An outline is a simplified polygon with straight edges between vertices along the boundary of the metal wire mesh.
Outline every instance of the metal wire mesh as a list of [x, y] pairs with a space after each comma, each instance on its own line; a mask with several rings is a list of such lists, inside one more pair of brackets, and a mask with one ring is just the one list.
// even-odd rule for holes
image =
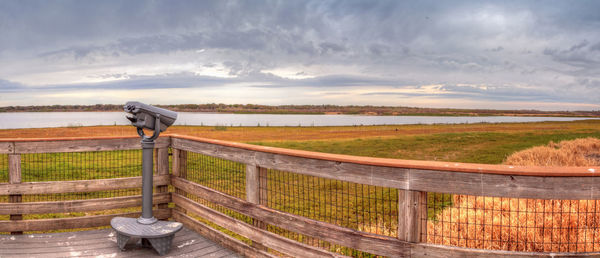
[[343, 246], [335, 244], [322, 240], [291, 231], [269, 224], [267, 226], [267, 230], [290, 239], [312, 246], [318, 247], [329, 251], [338, 253], [343, 255], [355, 257], [377, 257], [377, 255], [357, 250]]
[[[430, 243], [471, 248], [513, 251], [540, 252], [600, 252], [600, 201], [592, 200], [573, 201], [524, 199], [428, 193], [427, 200], [419, 205], [427, 210], [427, 216], [422, 218], [427, 226], [423, 233], [423, 239]], [[357, 230], [387, 236], [398, 237], [398, 190], [298, 174], [279, 170], [268, 169], [266, 173], [260, 172], [260, 203], [274, 209]], [[239, 198], [245, 200], [245, 165], [239, 163], [189, 152], [187, 163], [187, 179]], [[369, 257], [373, 255], [287, 230], [274, 225], [254, 222], [251, 218], [189, 194], [183, 193], [190, 199], [242, 221], [262, 228], [288, 238], [307, 244], [354, 257]], [[248, 242], [248, 240], [230, 231], [233, 235]]]
[[[8, 155], [6, 154], [0, 154], [0, 183], [7, 183], [8, 181]], [[7, 203], [9, 199], [8, 195], [0, 195], [0, 203]], [[9, 215], [0, 215], [0, 220], [7, 220], [9, 219]], [[2, 234], [1, 231], [0, 234]]]
[[276, 170], [267, 170], [267, 188], [262, 190], [267, 191], [267, 206], [279, 210], [317, 220], [361, 231], [383, 235], [397, 237], [398, 209], [398, 193], [396, 189], [353, 183], [310, 176]]
[[[141, 150], [121, 150], [119, 151], [79, 152], [67, 153], [47, 153], [21, 154], [21, 182], [68, 181], [102, 179], [141, 176]], [[21, 202], [34, 202], [57, 201], [78, 200], [140, 195], [142, 191], [138, 188], [103, 191], [50, 194], [45, 193], [22, 195]], [[38, 219], [76, 217], [139, 211], [141, 207], [131, 207], [108, 210], [44, 214], [23, 214], [23, 220]], [[4, 174], [5, 161], [0, 161], [0, 174]], [[0, 196], [0, 202], [8, 202], [8, 196]]]
[[[180, 174], [180, 177], [236, 197], [242, 199], [246, 199], [245, 194], [245, 164], [235, 162], [191, 152], [187, 152], [186, 166], [185, 173]], [[251, 224], [253, 223], [253, 219], [247, 216], [186, 192], [179, 190], [176, 192], [198, 203], [220, 212], [241, 221]], [[240, 240], [250, 244], [250, 240], [242, 236], [217, 225], [213, 223], [208, 219], [203, 218], [192, 213], [186, 212], [186, 214], [216, 229], [226, 233]]]
[[[394, 189], [340, 181], [270, 169], [267, 173], [267, 187], [260, 190], [267, 193], [266, 205], [271, 208], [317, 220], [365, 232], [396, 237], [397, 233], [398, 211], [398, 191]], [[285, 230], [269, 224], [268, 230], [306, 244], [320, 247], [334, 252], [357, 257], [370, 257], [370, 254]]]
[[[196, 196], [192, 194], [184, 192], [182, 195], [198, 203], [236, 219], [247, 223], [252, 225], [253, 219], [248, 216], [242, 214], [219, 205], [202, 198]], [[220, 230], [222, 230], [234, 236], [239, 239], [244, 241], [251, 242], [250, 240], [240, 235], [236, 234], [221, 227], [211, 223], [215, 227]], [[192, 215], [197, 218], [199, 216], [195, 216], [191, 213], [187, 213], [188, 215]], [[210, 222], [209, 220], [205, 220], [202, 222]]]
[[211, 188], [238, 198], [246, 200], [245, 185], [245, 164], [214, 157], [191, 152], [188, 152], [187, 157], [187, 179], [191, 181]]
[[22, 195], [22, 202], [36, 202], [57, 201], [78, 200], [82, 200], [102, 198], [108, 198], [126, 196], [137, 195], [141, 195], [141, 188], [132, 188], [130, 189], [122, 189], [106, 191], [88, 192], [67, 193], [53, 194], [42, 194]]
[[22, 182], [58, 181], [73, 180], [81, 180], [100, 179], [141, 176], [141, 150], [122, 150], [120, 151], [77, 152], [67, 153], [47, 153], [21, 154], [21, 160]]
[[547, 200], [516, 198], [506, 198], [428, 193], [427, 239], [429, 243], [475, 248], [514, 251], [541, 252], [600, 252], [600, 200]]
[[[141, 150], [122, 150], [119, 151], [79, 152], [67, 153], [47, 153], [21, 154], [22, 182], [63, 181], [101, 179], [141, 176]], [[102, 198], [136, 195], [141, 194], [140, 189], [136, 188], [134, 189], [123, 189], [85, 193], [39, 194], [23, 196], [23, 202], [57, 201]]]
[[[332, 180], [276, 170], [267, 170], [266, 178], [262, 175], [259, 181], [267, 181], [266, 188], [258, 189], [266, 194], [261, 202], [267, 206], [278, 210], [362, 231], [395, 237], [397, 233], [398, 210], [398, 193], [396, 189], [379, 187]], [[194, 182], [241, 199], [246, 199], [245, 188], [245, 164], [191, 152], [187, 152], [185, 173], [181, 173], [182, 177]], [[244, 222], [256, 225], [283, 236], [300, 242], [343, 254], [358, 257], [368, 257], [372, 255], [286, 230], [273, 225], [266, 225], [254, 221], [249, 217], [180, 190], [179, 193], [203, 205]], [[217, 228], [249, 243], [249, 240], [234, 233], [213, 225]]]
[[8, 182], [8, 154], [0, 154], [0, 183], [4, 183]]

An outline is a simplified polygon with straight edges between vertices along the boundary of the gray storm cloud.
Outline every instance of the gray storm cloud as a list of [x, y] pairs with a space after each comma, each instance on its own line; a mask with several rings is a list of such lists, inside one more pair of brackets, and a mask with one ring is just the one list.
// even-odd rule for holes
[[[49, 102], [65, 101], [58, 96], [69, 95], [76, 104], [97, 103], [89, 94], [71, 94], [93, 90], [99, 94], [132, 94], [142, 90], [198, 89], [210, 88], [216, 92], [210, 97], [198, 96], [198, 102], [280, 103], [274, 100], [287, 90], [304, 92], [305, 96], [290, 95], [287, 100], [290, 104], [353, 104], [420, 105], [424, 102], [411, 102], [412, 98], [421, 100], [429, 98], [444, 107], [444, 100], [463, 99], [478, 109], [493, 101], [502, 109], [502, 102], [517, 101], [525, 108], [536, 108], [525, 102], [563, 103], [556, 109], [599, 109], [600, 53], [600, 2], [528, 1], [171, 1], [2, 1], [0, 9], [0, 105], [28, 105], [37, 98]], [[249, 101], [220, 98], [235, 86], [236, 91], [261, 91], [260, 98]], [[178, 103], [189, 101], [172, 94], [161, 102]], [[377, 103], [365, 96], [378, 96]], [[447, 101], [448, 107], [460, 102]]]

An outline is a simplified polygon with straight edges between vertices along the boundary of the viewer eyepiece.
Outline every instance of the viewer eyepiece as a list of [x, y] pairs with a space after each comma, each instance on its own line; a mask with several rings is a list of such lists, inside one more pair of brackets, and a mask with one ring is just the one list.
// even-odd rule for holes
[[127, 119], [133, 123], [136, 123], [137, 122], [137, 118], [134, 116], [126, 116]]

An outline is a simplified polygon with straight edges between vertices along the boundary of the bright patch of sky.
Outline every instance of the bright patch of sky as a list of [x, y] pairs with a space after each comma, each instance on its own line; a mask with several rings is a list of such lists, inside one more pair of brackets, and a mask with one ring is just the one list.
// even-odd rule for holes
[[213, 103], [378, 105], [434, 107], [563, 110], [600, 110], [600, 2], [596, 1], [407, 1], [69, 1], [41, 1], [0, 1], [0, 106], [70, 104], [120, 104], [132, 99], [154, 104]]

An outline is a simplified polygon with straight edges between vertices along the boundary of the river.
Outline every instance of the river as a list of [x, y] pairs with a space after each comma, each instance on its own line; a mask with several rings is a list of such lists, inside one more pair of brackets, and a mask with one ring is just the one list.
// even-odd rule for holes
[[[355, 115], [304, 115], [288, 114], [284, 115], [270, 114], [235, 114], [213, 113], [179, 112], [179, 116], [175, 124], [182, 125], [227, 126], [337, 126], [370, 125], [413, 124], [449, 124], [472, 123], [501, 123], [524, 122], [555, 121], [570, 121], [588, 119], [592, 118], [562, 117], [525, 117], [503, 116], [468, 117], [446, 116], [377, 116]], [[0, 129], [34, 128], [109, 125], [126, 125], [130, 122], [125, 118], [126, 114], [122, 112], [9, 112], [0, 114]]]

